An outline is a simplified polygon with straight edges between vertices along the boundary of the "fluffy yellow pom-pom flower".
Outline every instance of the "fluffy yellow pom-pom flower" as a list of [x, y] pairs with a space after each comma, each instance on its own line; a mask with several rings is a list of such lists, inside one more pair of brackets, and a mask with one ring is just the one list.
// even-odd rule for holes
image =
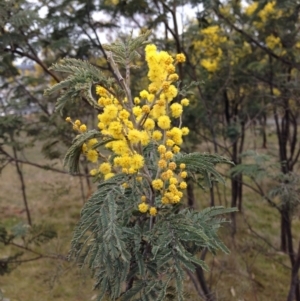
[[180, 188], [182, 189], [186, 189], [187, 187], [187, 183], [185, 182], [181, 182], [179, 185]]
[[169, 129], [171, 124], [171, 120], [170, 120], [169, 116], [165, 115], [161, 116], [158, 119], [158, 125], [161, 129], [165, 130]]
[[167, 161], [166, 161], [162, 159], [158, 161], [158, 166], [161, 168], [166, 168], [167, 166]]
[[149, 94], [146, 90], [144, 90], [140, 92], [140, 97], [143, 98], [147, 98]]
[[153, 130], [152, 137], [153, 139], [157, 141], [162, 139], [162, 133], [160, 131], [156, 130], [154, 132]]
[[99, 167], [99, 171], [103, 174], [105, 175], [111, 172], [111, 166], [110, 164], [105, 162], [106, 163], [102, 163]]
[[150, 207], [150, 208], [149, 212], [151, 216], [156, 216], [157, 214], [157, 209], [154, 207]]
[[189, 129], [187, 127], [183, 127], [182, 130], [182, 135], [188, 135], [189, 133]]
[[143, 126], [146, 130], [150, 130], [154, 129], [155, 125], [155, 124], [154, 120], [153, 120], [149, 118], [147, 118]]
[[177, 166], [175, 162], [170, 162], [168, 166], [170, 168], [168, 169], [175, 170]]
[[142, 203], [138, 205], [138, 208], [141, 213], [146, 213], [148, 211], [149, 205], [145, 203]]
[[169, 180], [170, 184], [177, 184], [178, 182], [177, 178], [173, 177], [172, 176]]
[[159, 190], [163, 187], [163, 181], [161, 179], [157, 179], [152, 181], [152, 185], [154, 189]]
[[77, 120], [73, 123], [79, 127], [81, 125], [81, 121], [79, 120]]
[[79, 128], [80, 131], [82, 132], [86, 132], [87, 128], [85, 124], [82, 124]]
[[173, 158], [173, 153], [171, 151], [167, 151], [165, 154], [165, 158], [168, 160]]
[[166, 148], [164, 144], [163, 146], [162, 144], [157, 147], [159, 148], [157, 148], [159, 153], [164, 154], [166, 152]]
[[128, 138], [132, 143], [136, 143], [140, 142], [141, 138], [141, 132], [135, 129], [131, 130], [130, 130], [128, 134]]
[[131, 161], [132, 167], [133, 168], [136, 170], [137, 170], [143, 167], [144, 165], [144, 157], [142, 155], [138, 154], [134, 154], [132, 157]]
[[176, 118], [180, 117], [183, 111], [182, 105], [177, 103], [173, 103], [170, 107], [171, 108], [172, 116]]
[[184, 171], [180, 173], [180, 175], [182, 178], [186, 178], [187, 177], [187, 173], [188, 172]]
[[91, 171], [90, 169], [90, 174], [91, 176], [95, 176], [98, 172], [97, 169], [92, 169]]
[[107, 180], [114, 176], [116, 174], [112, 173], [109, 173], [105, 175], [104, 178], [106, 180]]
[[182, 53], [180, 53], [176, 55], [176, 58], [177, 62], [181, 63], [186, 61], [186, 58], [184, 54]]
[[181, 105], [184, 106], [188, 106], [189, 104], [189, 100], [186, 98], [185, 98], [181, 100]]

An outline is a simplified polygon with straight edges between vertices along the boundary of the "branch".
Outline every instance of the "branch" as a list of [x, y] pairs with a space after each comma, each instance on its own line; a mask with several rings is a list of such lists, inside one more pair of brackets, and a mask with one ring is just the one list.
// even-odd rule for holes
[[9, 52], [17, 54], [21, 56], [22, 57], [26, 57], [30, 59], [40, 65], [45, 72], [55, 79], [56, 82], [60, 82], [59, 78], [50, 70], [48, 69], [40, 59], [29, 54], [21, 51], [19, 50], [9, 48], [5, 48], [4, 50], [5, 52]]
[[[26, 250], [28, 252], [32, 253], [36, 255], [38, 255], [39, 258], [49, 258], [53, 259], [58, 260], [68, 261], [68, 257], [60, 254], [43, 254], [39, 252], [33, 250], [25, 246], [21, 245], [18, 244], [13, 242], [9, 242], [8, 244], [18, 248], [21, 249]], [[37, 256], [36, 259], [38, 259]]]
[[222, 19], [234, 29], [234, 30], [243, 35], [250, 40], [250, 41], [263, 50], [268, 54], [273, 57], [287, 65], [291, 66], [299, 70], [300, 70], [300, 65], [299, 63], [295, 63], [287, 60], [282, 57], [279, 56], [256, 40], [249, 34], [247, 33], [243, 30], [239, 28], [234, 24], [227, 18], [223, 15], [216, 9], [214, 9], [214, 11], [218, 17]]
[[[8, 153], [1, 148], [0, 149], [0, 153], [1, 153], [5, 155], [10, 159], [9, 162], [13, 162], [12, 161], [17, 163], [21, 163], [33, 166], [46, 170], [53, 171], [59, 173], [66, 174], [70, 174], [66, 171], [62, 170], [45, 165], [42, 165], [28, 161], [23, 160], [19, 159], [16, 159], [13, 157]], [[91, 175], [83, 174], [79, 173], [71, 176], [87, 176], [89, 177]]]

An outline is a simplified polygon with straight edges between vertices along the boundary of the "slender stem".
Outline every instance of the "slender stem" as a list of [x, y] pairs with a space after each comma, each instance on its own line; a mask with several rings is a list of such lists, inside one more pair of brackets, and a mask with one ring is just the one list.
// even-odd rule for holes
[[[21, 169], [19, 162], [18, 163], [17, 151], [15, 146], [12, 147], [15, 160], [16, 168], [19, 178], [21, 184], [21, 188], [23, 200], [27, 217], [28, 224], [31, 226], [32, 224], [31, 216], [28, 204], [26, 192], [26, 188], [22, 170]], [[11, 134], [11, 138], [13, 141], [13, 138]]]

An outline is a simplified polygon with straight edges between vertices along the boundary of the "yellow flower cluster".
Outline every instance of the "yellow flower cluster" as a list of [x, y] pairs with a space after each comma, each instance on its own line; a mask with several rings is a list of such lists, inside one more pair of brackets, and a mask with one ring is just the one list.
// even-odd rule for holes
[[247, 6], [245, 10], [245, 14], [249, 16], [253, 15], [253, 13], [257, 10], [258, 6], [258, 2], [253, 2], [253, 3]]
[[79, 133], [83, 133], [87, 131], [87, 127], [84, 123], [83, 125], [80, 120], [76, 120], [74, 123], [70, 117], [68, 117], [67, 116], [66, 121], [71, 123], [73, 125], [73, 129], [79, 132]]
[[[138, 97], [118, 99], [114, 96], [114, 91], [101, 86], [96, 86], [96, 93], [99, 97], [98, 104], [103, 108], [103, 112], [97, 116], [98, 120], [98, 128], [102, 135], [110, 140], [104, 147], [110, 151], [111, 156], [105, 156], [95, 149], [96, 139], [91, 139], [83, 144], [82, 151], [89, 161], [100, 164], [98, 168], [90, 171], [91, 176], [101, 176], [108, 179], [117, 173], [125, 173], [130, 174], [139, 181], [146, 179], [157, 195], [161, 197], [162, 204], [171, 204], [178, 203], [183, 195], [182, 191], [187, 185], [184, 180], [187, 175], [184, 164], [178, 168], [173, 160], [174, 154], [178, 153], [183, 142], [183, 136], [189, 134], [189, 129], [185, 127], [172, 127], [172, 119], [179, 119], [180, 124], [184, 106], [189, 106], [189, 101], [186, 97], [179, 102], [171, 103], [178, 94], [178, 90], [174, 84], [179, 78], [175, 71], [177, 64], [185, 61], [185, 55], [181, 53], [173, 57], [164, 51], [158, 51], [155, 45], [151, 44], [146, 46], [145, 50], [147, 63], [149, 68], [148, 77], [150, 81], [148, 88], [140, 92]], [[143, 147], [147, 146], [150, 142], [157, 146], [159, 157], [157, 161], [158, 170], [156, 174], [152, 175], [145, 164], [145, 159], [143, 155]], [[152, 198], [144, 196], [150, 194], [145, 184], [141, 203], [136, 205], [141, 213], [149, 213], [152, 217], [158, 213]], [[82, 133], [88, 129], [76, 120], [73, 124], [74, 129]], [[129, 187], [131, 183], [123, 183], [124, 188]], [[68, 116], [67, 121], [72, 122]], [[177, 175], [175, 169], [179, 170]]]
[[277, 47], [282, 47], [281, 41], [279, 37], [276, 37], [272, 34], [266, 38], [266, 43], [267, 47], [270, 47], [268, 48], [273, 49]]
[[283, 12], [281, 11], [283, 10], [277, 9], [275, 8], [276, 4], [276, 1], [272, 1], [267, 3], [266, 4], [264, 7], [258, 14], [264, 24], [269, 18], [279, 19], [278, 18], [282, 17]]
[[218, 70], [219, 64], [223, 54], [221, 47], [222, 44], [226, 42], [226, 37], [222, 33], [221, 29], [218, 25], [214, 25], [201, 30], [202, 39], [195, 42], [194, 45], [195, 49], [200, 51], [200, 56], [203, 57], [200, 62], [201, 66], [207, 70], [207, 71], [212, 73]]

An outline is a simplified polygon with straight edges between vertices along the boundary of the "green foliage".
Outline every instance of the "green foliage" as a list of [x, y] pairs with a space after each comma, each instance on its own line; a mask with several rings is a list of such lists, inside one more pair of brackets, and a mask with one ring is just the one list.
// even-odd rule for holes
[[260, 154], [254, 151], [248, 151], [241, 154], [242, 159], [247, 160], [247, 163], [242, 163], [235, 166], [230, 169], [230, 175], [234, 177], [240, 174], [242, 174], [258, 181], [263, 179], [267, 177], [275, 179], [279, 173], [279, 164], [272, 162], [272, 158], [269, 156], [264, 154]]
[[[0, 276], [11, 272], [15, 268], [24, 262], [26, 262], [28, 259], [26, 252], [27, 251], [34, 254], [40, 254], [33, 249], [41, 244], [45, 244], [57, 236], [57, 234], [52, 225], [45, 224], [41, 224], [30, 226], [21, 222], [15, 225], [8, 230], [5, 226], [0, 224], [0, 246], [10, 246], [14, 248], [12, 254], [4, 258], [0, 258]], [[42, 257], [41, 253], [39, 257]]]
[[215, 164], [228, 164], [233, 165], [233, 162], [224, 157], [220, 156], [216, 154], [212, 155], [213, 154], [197, 153], [190, 153], [188, 154], [180, 154], [176, 155], [175, 160], [176, 164], [185, 163], [188, 171], [192, 172], [194, 174], [199, 174], [200, 178], [197, 180], [203, 182], [205, 186], [211, 187], [212, 180], [218, 182], [225, 184], [225, 182], [223, 178], [215, 168]]
[[78, 173], [79, 171], [79, 159], [82, 152], [82, 147], [84, 143], [90, 139], [95, 138], [105, 138], [101, 142], [102, 143], [97, 143], [95, 147], [99, 147], [103, 144], [105, 144], [113, 140], [109, 139], [103, 137], [103, 136], [99, 131], [95, 130], [92, 130], [77, 136], [73, 141], [72, 145], [67, 152], [64, 159], [64, 166], [68, 167], [70, 173]]
[[[217, 235], [217, 230], [225, 220], [222, 215], [235, 211], [235, 209], [225, 209], [221, 207], [209, 208], [200, 212], [196, 212], [190, 209], [182, 209], [178, 206], [174, 207], [173, 213], [169, 213], [168, 207], [163, 205], [159, 208], [160, 213], [155, 219], [154, 226], [149, 228], [152, 218], [146, 217], [138, 211], [136, 206], [138, 197], [137, 192], [144, 183], [139, 183], [126, 174], [120, 174], [108, 180], [100, 183], [97, 190], [83, 208], [79, 223], [75, 229], [70, 256], [76, 258], [82, 264], [87, 264], [93, 272], [95, 280], [95, 287], [100, 291], [99, 300], [103, 299], [106, 294], [114, 301], [121, 296], [121, 300], [165, 300], [171, 282], [175, 281], [176, 299], [183, 300], [183, 281], [185, 277], [185, 269], [192, 271], [199, 265], [206, 269], [206, 264], [197, 257], [198, 252], [207, 247], [213, 253], [220, 249], [225, 252], [229, 252]], [[130, 181], [136, 181], [132, 189], [124, 189], [122, 184]], [[124, 292], [124, 284], [128, 289]], [[128, 285], [134, 280], [133, 286]], [[204, 164], [202, 159], [198, 164]]]
[[92, 107], [100, 109], [100, 108], [92, 95], [92, 88], [95, 84], [100, 82], [109, 89], [114, 81], [112, 78], [108, 78], [102, 73], [100, 69], [94, 66], [87, 62], [73, 59], [62, 59], [59, 64], [54, 64], [51, 69], [57, 72], [69, 73], [70, 75], [64, 80], [56, 84], [50, 88], [45, 91], [45, 95], [49, 95], [60, 90], [65, 89], [61, 96], [57, 99], [56, 109], [61, 112], [69, 100], [73, 100], [73, 101], [84, 98]]
[[[218, 228], [226, 221], [222, 215], [236, 211], [235, 207], [227, 210], [222, 207], [209, 208], [201, 212], [197, 212], [189, 208], [184, 208], [183, 204], [164, 204], [160, 193], [155, 193], [151, 183], [158, 172], [157, 161], [160, 159], [156, 144], [153, 139], [140, 153], [146, 162], [144, 168], [147, 172], [138, 179], [138, 173], [129, 174], [119, 171], [114, 175], [106, 180], [101, 179], [96, 191], [84, 206], [81, 212], [81, 217], [75, 229], [70, 252], [70, 258], [74, 258], [82, 265], [87, 265], [92, 271], [95, 281], [95, 288], [99, 290], [98, 301], [108, 297], [112, 300], [165, 300], [169, 299], [184, 300], [185, 295], [183, 283], [187, 269], [193, 273], [198, 265], [207, 270], [207, 265], [197, 256], [205, 248], [214, 253], [218, 250], [228, 253], [228, 250], [217, 235]], [[122, 88], [128, 98], [126, 105], [131, 110], [131, 95], [127, 83], [127, 79], [132, 62], [137, 56], [137, 49], [145, 44], [149, 32], [135, 39], [130, 36], [126, 42], [117, 42], [105, 49], [114, 52], [109, 58]], [[221, 156], [197, 153], [185, 154], [178, 153], [173, 160], [177, 166], [184, 162], [186, 171], [195, 179], [198, 177], [210, 187], [212, 181], [225, 182], [215, 168], [216, 164], [232, 164], [229, 160]], [[93, 138], [97, 138], [101, 141], [92, 147], [96, 150], [112, 140], [111, 135], [103, 136], [98, 130], [92, 130], [77, 136], [65, 157], [65, 164], [71, 172], [78, 172], [78, 166], [83, 144]], [[53, 70], [60, 71], [65, 71], [72, 73], [66, 81], [71, 78], [73, 86], [62, 96], [66, 100], [72, 100], [81, 94], [82, 86], [76, 84], [76, 80], [81, 80], [84, 73], [91, 67], [83, 62], [74, 63], [74, 65], [80, 64], [81, 69], [71, 67], [69, 60], [66, 64], [56, 65]], [[146, 214], [140, 210], [139, 206], [143, 193], [151, 195], [154, 207], [158, 214]], [[63, 80], [63, 84], [58, 84], [46, 92], [51, 93], [67, 87]], [[126, 83], [120, 76], [119, 65], [126, 68]], [[107, 81], [98, 76], [94, 81], [107, 88]], [[76, 93], [70, 92], [76, 86]], [[61, 104], [61, 97], [57, 103]], [[114, 160], [108, 156], [109, 161]]]
[[106, 51], [112, 51], [114, 60], [121, 68], [134, 68], [139, 67], [134, 64], [137, 59], [141, 57], [137, 50], [143, 46], [146, 46], [148, 42], [147, 40], [151, 33], [151, 31], [146, 31], [145, 33], [134, 39], [131, 34], [131, 36], [126, 38], [125, 41], [119, 40], [113, 43], [109, 44], [103, 46]]

